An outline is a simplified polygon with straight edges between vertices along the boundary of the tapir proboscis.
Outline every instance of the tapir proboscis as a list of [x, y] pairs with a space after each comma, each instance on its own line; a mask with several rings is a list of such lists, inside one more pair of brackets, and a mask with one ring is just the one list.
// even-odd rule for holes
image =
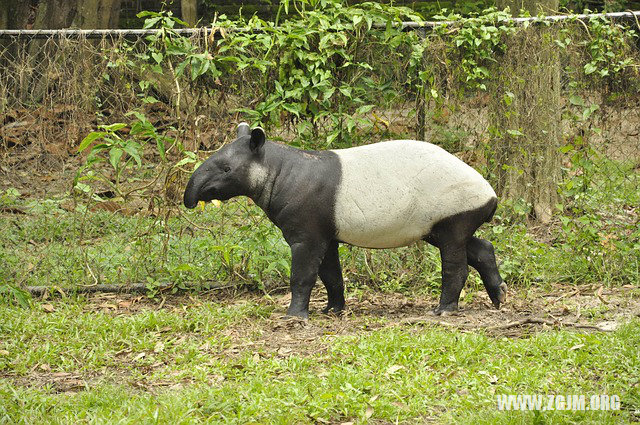
[[308, 318], [310, 295], [318, 275], [328, 291], [328, 304], [324, 312], [341, 312], [345, 305], [343, 277], [338, 254], [338, 243], [344, 243], [369, 248], [389, 248], [405, 246], [423, 239], [440, 250], [442, 265], [442, 291], [436, 315], [457, 310], [460, 294], [468, 275], [468, 265], [474, 267], [479, 273], [493, 305], [497, 308], [505, 302], [507, 287], [499, 274], [492, 243], [474, 236], [477, 229], [492, 218], [497, 205], [497, 197], [489, 183], [475, 170], [453, 155], [431, 143], [412, 140], [394, 140], [345, 149], [318, 151], [304, 151], [266, 140], [265, 132], [259, 127], [252, 129], [244, 122], [237, 127], [237, 138], [217, 151], [197, 168], [189, 180], [184, 195], [184, 206], [194, 208], [199, 201], [226, 200], [236, 196], [246, 196], [252, 199], [281, 231], [291, 250], [292, 258], [290, 282], [291, 300], [287, 315]]

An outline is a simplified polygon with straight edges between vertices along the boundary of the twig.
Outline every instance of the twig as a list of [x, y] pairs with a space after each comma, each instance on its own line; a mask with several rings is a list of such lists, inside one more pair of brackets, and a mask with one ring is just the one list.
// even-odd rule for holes
[[504, 330], [520, 326], [527, 324], [545, 324], [551, 326], [569, 327], [578, 328], [591, 329], [603, 332], [611, 332], [613, 329], [607, 329], [593, 325], [574, 323], [565, 322], [554, 320], [543, 319], [543, 318], [528, 317], [520, 320], [502, 325], [486, 328], [487, 331]]
[[[137, 293], [146, 293], [149, 288], [146, 283], [133, 283], [128, 285], [108, 284], [100, 284], [88, 286], [81, 286], [69, 288], [69, 292], [82, 293], [124, 293], [128, 294]], [[177, 287], [172, 283], [156, 285], [155, 289], [159, 291], [165, 291], [171, 289], [183, 290], [198, 289], [203, 291], [220, 290], [228, 289], [238, 287], [238, 283], [223, 285], [208, 284], [198, 288], [184, 288]], [[52, 291], [55, 288], [48, 286], [27, 286], [23, 289], [35, 296], [41, 296]]]
[[526, 318], [502, 325], [495, 326], [486, 328], [487, 331], [500, 330], [504, 330], [520, 326], [527, 324], [545, 324], [551, 326], [559, 324], [560, 322], [552, 320], [545, 319], [539, 318], [528, 317]]

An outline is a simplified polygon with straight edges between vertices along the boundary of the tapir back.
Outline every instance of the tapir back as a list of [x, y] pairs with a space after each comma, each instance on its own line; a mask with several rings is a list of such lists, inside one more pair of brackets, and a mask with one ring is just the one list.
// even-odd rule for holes
[[496, 195], [490, 185], [477, 171], [446, 151], [430, 143], [408, 140], [397, 140], [346, 149], [332, 151], [338, 156], [341, 167], [341, 179], [336, 193], [335, 206], [335, 221], [338, 240], [354, 245], [371, 248], [390, 248], [408, 245], [427, 236], [435, 223], [456, 214], [481, 208]]

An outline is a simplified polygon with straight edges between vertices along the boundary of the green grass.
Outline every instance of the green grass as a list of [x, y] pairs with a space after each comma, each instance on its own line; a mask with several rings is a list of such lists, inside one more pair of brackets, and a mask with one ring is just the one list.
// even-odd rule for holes
[[[224, 283], [232, 281], [268, 291], [287, 284], [290, 252], [280, 233], [255, 206], [242, 199], [180, 215], [130, 216], [78, 206], [69, 212], [69, 199], [21, 200], [13, 191], [0, 192], [0, 207], [19, 208], [27, 214], [0, 213], [0, 423], [342, 423], [416, 423], [434, 421], [442, 423], [623, 423], [638, 419], [640, 354], [640, 323], [637, 319], [612, 333], [585, 334], [553, 330], [513, 339], [427, 326], [394, 326], [384, 317], [347, 317], [340, 320], [315, 316], [305, 328], [282, 327], [274, 317], [279, 312], [270, 298], [215, 302], [200, 296], [160, 308], [146, 300], [139, 309], [114, 305], [118, 299], [70, 297], [40, 302], [21, 298], [18, 288], [24, 285], [47, 285], [68, 291], [83, 284], [147, 282], [151, 295], [156, 282], [196, 288], [206, 282]], [[527, 205], [503, 201], [492, 224], [484, 226], [480, 234], [494, 243], [504, 278], [515, 287], [560, 282], [574, 284], [636, 284], [640, 276], [640, 230], [630, 200], [637, 200], [637, 173], [632, 173], [616, 190], [590, 190], [571, 194], [559, 219], [542, 238], [526, 225]], [[370, 250], [340, 246], [341, 259], [351, 295], [369, 291], [416, 293], [436, 293], [440, 280], [440, 263], [437, 249], [422, 244], [394, 250]], [[614, 412], [501, 412], [496, 409], [497, 394], [619, 394], [624, 409]], [[606, 306], [591, 306], [582, 312], [584, 317], [606, 318]], [[474, 272], [467, 285], [480, 289], [482, 284]]]
[[[611, 333], [585, 334], [554, 330], [516, 339], [488, 336], [481, 333], [464, 333], [431, 326], [392, 326], [370, 331], [360, 327], [344, 335], [319, 334], [312, 342], [303, 340], [283, 353], [276, 346], [304, 335], [305, 330], [273, 327], [280, 320], [270, 317], [274, 307], [266, 299], [234, 303], [196, 299], [160, 309], [148, 303], [139, 309], [103, 312], [94, 299], [68, 298], [48, 303], [48, 314], [38, 302], [28, 309], [0, 304], [0, 423], [330, 423], [353, 421], [360, 423], [412, 423], [436, 420], [441, 423], [621, 423], [633, 420], [632, 412], [640, 407], [640, 390], [637, 372], [640, 368], [640, 323], [636, 320]], [[615, 412], [503, 412], [496, 410], [496, 394], [619, 394], [623, 409]], [[306, 327], [329, 327], [338, 319], [316, 317]], [[70, 390], [56, 379], [69, 375], [81, 382]]]
[[[181, 216], [157, 217], [145, 215], [131, 216], [105, 211], [88, 211], [81, 205], [74, 211], [63, 210], [64, 198], [32, 201], [7, 200], [5, 195], [4, 205], [21, 207], [27, 214], [0, 214], [0, 281], [16, 285], [48, 285], [66, 289], [97, 283], [121, 284], [143, 282], [151, 286], [164, 283], [195, 287], [208, 282], [238, 282], [256, 288], [278, 287], [286, 284], [289, 274], [290, 252], [280, 233], [257, 207], [242, 199], [233, 200], [219, 207], [207, 206], [204, 211], [180, 212]], [[493, 222], [482, 227], [479, 234], [494, 243], [503, 276], [508, 283], [519, 285], [546, 283], [592, 283], [615, 285], [635, 283], [640, 277], [640, 229], [631, 216], [610, 209], [570, 211], [564, 215], [565, 225], [558, 221], [551, 227], [551, 234], [539, 237], [527, 225], [527, 207], [506, 201], [501, 204]], [[351, 285], [365, 285], [384, 290], [410, 292], [433, 292], [439, 288], [441, 271], [438, 250], [425, 244], [390, 250], [369, 250], [341, 245], [341, 260], [345, 274]], [[470, 285], [482, 286], [478, 276], [474, 272], [470, 278]]]

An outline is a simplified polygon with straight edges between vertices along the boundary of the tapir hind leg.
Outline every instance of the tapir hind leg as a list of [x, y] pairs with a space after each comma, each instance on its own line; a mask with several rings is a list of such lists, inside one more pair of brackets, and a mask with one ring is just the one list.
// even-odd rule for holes
[[488, 241], [475, 237], [471, 237], [467, 243], [467, 255], [468, 263], [478, 271], [480, 275], [486, 290], [494, 306], [499, 309], [501, 304], [506, 302], [507, 286], [500, 276], [496, 262], [493, 245]]
[[457, 311], [458, 306], [459, 297], [468, 276], [467, 256], [464, 242], [447, 242], [439, 244], [442, 263], [442, 290], [439, 305], [434, 312], [439, 315], [445, 312]]
[[[488, 249], [482, 247], [480, 243], [476, 242], [473, 235], [480, 225], [489, 220], [495, 211], [497, 201], [494, 197], [486, 203], [483, 207], [454, 215], [444, 219], [434, 225], [429, 234], [424, 237], [425, 240], [439, 248], [442, 261], [442, 292], [439, 305], [435, 311], [436, 315], [444, 312], [457, 310], [459, 297], [468, 275], [468, 264], [474, 266], [479, 265], [478, 257], [487, 257]], [[501, 286], [495, 280], [488, 280], [489, 286], [499, 301], [500, 297], [497, 291]], [[481, 267], [491, 279], [495, 279], [491, 272], [495, 271], [490, 266]], [[497, 274], [497, 266], [495, 270]]]
[[344, 283], [339, 258], [337, 241], [332, 241], [328, 247], [323, 260], [319, 268], [319, 276], [326, 288], [328, 297], [328, 304], [322, 313], [328, 313], [330, 312], [339, 313], [343, 310], [345, 305], [344, 292]]
[[322, 242], [314, 241], [312, 242], [297, 242], [291, 244], [292, 259], [291, 268], [291, 279], [290, 283], [291, 291], [291, 301], [287, 313], [290, 316], [295, 316], [307, 319], [309, 315], [309, 304], [311, 292], [318, 276], [319, 267], [326, 251], [327, 244]]

